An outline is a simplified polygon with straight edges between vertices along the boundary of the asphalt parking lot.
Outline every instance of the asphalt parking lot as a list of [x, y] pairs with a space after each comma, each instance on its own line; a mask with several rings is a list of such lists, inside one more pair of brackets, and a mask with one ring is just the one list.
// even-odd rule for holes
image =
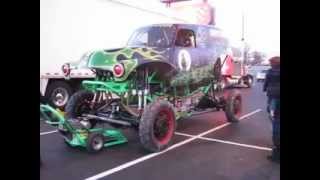
[[262, 83], [255, 83], [253, 87], [249, 89], [243, 88], [239, 89], [243, 97], [243, 115], [240, 122], [235, 124], [231, 124], [227, 122], [223, 112], [212, 112], [194, 116], [179, 123], [172, 145], [165, 151], [151, 154], [145, 151], [141, 146], [136, 132], [131, 129], [126, 129], [122, 131], [128, 137], [129, 142], [125, 144], [108, 148], [97, 154], [89, 154], [84, 150], [71, 148], [66, 146], [59, 134], [55, 132], [55, 129], [41, 122], [40, 125], [40, 150], [42, 159], [44, 164], [40, 169], [40, 176], [41, 180], [73, 180], [84, 179], [91, 180], [100, 178], [106, 180], [110, 179], [115, 180], [122, 180], [126, 179], [137, 180], [146, 179], [151, 180], [174, 179], [195, 180], [193, 179], [210, 180], [214, 179], [221, 180], [275, 180], [280, 179], [280, 165], [268, 161], [266, 157], [271, 153], [272, 142], [271, 139], [271, 124], [265, 111], [266, 97], [261, 91], [262, 87]]

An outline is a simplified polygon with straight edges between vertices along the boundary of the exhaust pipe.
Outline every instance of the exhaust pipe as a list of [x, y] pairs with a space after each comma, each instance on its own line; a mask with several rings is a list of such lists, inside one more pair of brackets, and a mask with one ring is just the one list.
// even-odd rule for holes
[[110, 123], [123, 125], [126, 126], [131, 126], [131, 123], [120, 120], [110, 119], [112, 118], [102, 117], [98, 116], [89, 114], [85, 114], [82, 116], [84, 116], [90, 119], [96, 119]]

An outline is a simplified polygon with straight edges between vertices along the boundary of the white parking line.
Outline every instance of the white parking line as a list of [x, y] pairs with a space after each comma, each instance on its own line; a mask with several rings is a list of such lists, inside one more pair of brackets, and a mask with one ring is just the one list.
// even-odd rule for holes
[[263, 111], [261, 109], [257, 109], [257, 110], [251, 112], [239, 118], [241, 120], [242, 120], [252, 115], [261, 111]]
[[[272, 150], [271, 148], [259, 146], [246, 144], [240, 143], [229, 141], [222, 140], [213, 138], [201, 137], [196, 138], [198, 139], [210, 141], [222, 143], [227, 144], [235, 145], [245, 147], [256, 149], [269, 151], [273, 151]], [[188, 137], [194, 137], [196, 136], [188, 134], [177, 132], [174, 133], [177, 135]]]
[[56, 130], [52, 131], [44, 132], [40, 133], [40, 136], [48, 134], [50, 134], [58, 132], [59, 131]]
[[[227, 122], [227, 123], [221, 125], [209, 130], [192, 137], [181, 142], [175, 144], [171, 146], [165, 150], [157, 153], [153, 153], [134, 160], [123, 164], [114, 168], [110, 169], [98, 174], [85, 179], [86, 180], [96, 180], [105, 177], [114, 173], [122, 170], [132, 166], [139, 163], [157, 156], [167, 152], [171, 150], [181, 146], [190, 142], [196, 139], [220, 129], [227, 126], [231, 124], [232, 123]], [[258, 109], [254, 111], [243, 116], [239, 118], [241, 120], [254, 114], [261, 111], [261, 109]]]

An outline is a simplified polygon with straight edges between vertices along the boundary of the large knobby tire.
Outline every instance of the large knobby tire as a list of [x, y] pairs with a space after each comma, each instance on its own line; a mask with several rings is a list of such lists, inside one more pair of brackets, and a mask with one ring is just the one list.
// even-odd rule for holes
[[240, 92], [236, 90], [234, 90], [227, 94], [226, 102], [225, 113], [228, 121], [233, 123], [234, 122], [238, 122], [240, 117], [242, 113], [242, 98]]
[[73, 92], [72, 89], [69, 84], [63, 81], [54, 81], [48, 85], [47, 90], [46, 88], [45, 98], [52, 107], [61, 109], [62, 111], [69, 100], [72, 93]]
[[96, 153], [100, 151], [101, 151], [104, 146], [104, 137], [101, 133], [95, 132], [91, 133], [89, 133], [86, 143], [86, 148], [89, 153]]
[[149, 104], [144, 110], [140, 121], [139, 128], [139, 133], [140, 141], [143, 147], [147, 150], [151, 152], [158, 152], [166, 149], [169, 145], [174, 134], [176, 126], [176, 122], [174, 110], [172, 105], [168, 102], [163, 100], [159, 100]]
[[94, 95], [92, 92], [84, 90], [82, 90], [73, 94], [70, 99], [65, 108], [65, 112], [66, 119], [74, 119], [80, 116], [84, 113], [89, 113], [90, 111], [90, 103], [92, 100], [94, 96]]
[[220, 81], [222, 78], [221, 68], [222, 69], [221, 61], [220, 56], [215, 63], [213, 68], [213, 72], [214, 78], [215, 80]]

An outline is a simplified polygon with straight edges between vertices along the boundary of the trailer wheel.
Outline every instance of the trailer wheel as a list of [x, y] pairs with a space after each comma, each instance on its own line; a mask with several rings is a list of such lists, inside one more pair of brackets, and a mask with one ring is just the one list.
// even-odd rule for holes
[[175, 115], [173, 107], [169, 102], [161, 100], [149, 104], [144, 111], [141, 118], [139, 126], [139, 135], [141, 143], [145, 149], [151, 152], [158, 152], [163, 150], [167, 148], [170, 143], [175, 131], [176, 123]]
[[253, 83], [253, 77], [251, 75], [247, 75], [244, 79], [244, 84], [249, 88], [251, 88]]
[[231, 122], [238, 122], [242, 112], [242, 100], [240, 92], [236, 90], [233, 90], [228, 94], [226, 103], [225, 108], [225, 113], [228, 121]]
[[95, 153], [100, 151], [104, 146], [104, 137], [101, 133], [95, 132], [91, 133], [89, 133], [86, 144], [87, 151], [91, 153]]
[[65, 110], [66, 114], [65, 114], [67, 119], [74, 119], [80, 116], [84, 113], [89, 113], [91, 109], [90, 107], [90, 103], [93, 98], [94, 94], [93, 93], [89, 91], [82, 90], [73, 94], [70, 99], [66, 106]]
[[45, 96], [48, 101], [48, 102], [52, 107], [61, 109], [62, 110], [63, 110], [69, 99], [72, 93], [72, 90], [70, 86], [66, 82], [60, 81], [55, 81], [51, 83], [50, 83], [46, 91]]

